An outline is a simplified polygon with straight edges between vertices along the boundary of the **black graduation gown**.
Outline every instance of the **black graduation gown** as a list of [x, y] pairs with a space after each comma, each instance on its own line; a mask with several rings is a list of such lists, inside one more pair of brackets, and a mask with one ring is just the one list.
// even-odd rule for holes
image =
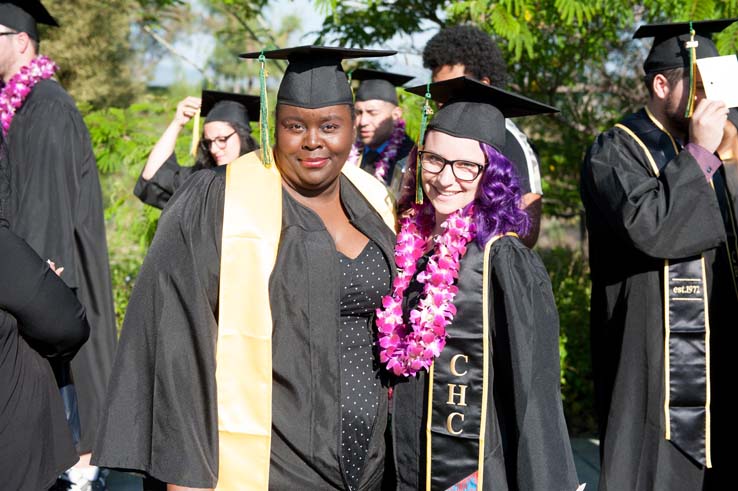
[[[488, 414], [485, 437], [484, 478], [483, 490], [553, 491], [576, 490], [578, 483], [560, 395], [559, 322], [549, 277], [539, 257], [518, 240], [504, 236], [492, 245], [489, 259], [491, 288], [490, 323], [491, 369], [489, 373]], [[394, 388], [392, 422], [398, 490], [425, 489], [425, 420], [427, 409], [427, 373], [423, 371], [417, 376], [402, 380]], [[470, 295], [481, 295], [480, 291], [469, 291], [463, 283], [463, 275], [466, 268], [482, 269], [483, 251], [476, 243], [471, 243], [462, 261], [457, 300]], [[412, 308], [418, 302], [411, 302], [405, 308]]]
[[[663, 275], [664, 259], [677, 259], [705, 253], [711, 332], [712, 388], [712, 431], [713, 473], [724, 471], [734, 442], [736, 425], [728, 420], [727, 391], [734, 369], [728, 365], [736, 338], [736, 301], [727, 271], [727, 257], [724, 250], [725, 231], [715, 193], [692, 155], [684, 150], [664, 166], [659, 177], [655, 177], [641, 147], [621, 129], [613, 128], [599, 136], [587, 154], [582, 170], [581, 191], [587, 218], [592, 283], [591, 306], [591, 337], [596, 403], [599, 418], [602, 463], [599, 491], [702, 490], [706, 471], [664, 438], [664, 324]], [[647, 118], [644, 110], [630, 117]], [[664, 145], [672, 145], [664, 134]]]
[[10, 171], [12, 230], [21, 237], [44, 259], [50, 259], [64, 268], [62, 279], [75, 293], [86, 310], [91, 329], [90, 339], [71, 363], [78, 398], [82, 433], [79, 449], [82, 454], [91, 450], [99, 413], [115, 350], [116, 328], [106, 241], [101, 190], [95, 160], [86, 126], [73, 101], [55, 80], [43, 80], [36, 85], [14, 118], [4, 143], [6, 147], [0, 158], [7, 158]]
[[140, 175], [135, 185], [133, 193], [144, 203], [157, 208], [163, 209], [173, 194], [190, 175], [195, 172], [202, 169], [202, 165], [198, 164], [189, 167], [179, 166], [175, 153], [172, 153], [152, 177], [151, 179], [147, 180]]
[[[195, 487], [214, 487], [218, 478], [218, 439], [215, 372], [220, 256], [225, 184], [225, 166], [196, 172], [172, 198], [159, 223], [157, 232], [134, 288], [125, 319], [106, 402], [106, 415], [101, 425], [92, 459], [98, 465], [142, 471], [159, 480]], [[282, 228], [277, 260], [269, 285], [273, 323], [273, 399], [270, 489], [341, 489], [345, 486], [339, 466], [340, 426], [339, 294], [341, 269], [333, 241], [316, 214], [296, 202], [284, 190]], [[347, 179], [341, 176], [341, 199], [353, 224], [380, 247], [391, 265], [395, 236]], [[361, 489], [378, 489], [383, 476], [387, 403], [386, 391], [381, 391], [377, 416], [370, 441]]]
[[22, 491], [37, 491], [50, 488], [59, 474], [74, 464], [78, 459], [67, 423], [61, 398], [49, 363], [44, 357], [57, 361], [71, 358], [88, 337], [89, 329], [82, 307], [73, 294], [45, 263], [30, 247], [0, 222], [0, 485], [2, 489]]

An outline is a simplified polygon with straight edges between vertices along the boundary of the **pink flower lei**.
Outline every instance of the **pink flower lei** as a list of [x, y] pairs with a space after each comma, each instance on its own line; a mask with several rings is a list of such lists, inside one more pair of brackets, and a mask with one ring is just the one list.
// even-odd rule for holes
[[446, 327], [454, 318], [457, 310], [452, 301], [459, 290], [454, 284], [458, 276], [460, 261], [466, 251], [466, 245], [474, 238], [476, 231], [473, 222], [473, 206], [465, 212], [458, 210], [449, 216], [441, 226], [444, 231], [434, 239], [434, 251], [424, 271], [418, 274], [417, 281], [423, 285], [423, 294], [419, 303], [409, 314], [409, 326], [403, 322], [402, 302], [404, 294], [417, 270], [417, 261], [423, 256], [433, 224], [433, 218], [422, 212], [422, 206], [414, 205], [412, 210], [401, 219], [395, 251], [396, 262], [399, 272], [393, 284], [393, 292], [382, 299], [383, 308], [376, 310], [376, 319], [381, 362], [396, 375], [413, 376], [421, 370], [428, 370], [434, 360], [444, 348], [446, 340]]
[[[396, 121], [388, 144], [382, 152], [380, 157], [375, 163], [374, 177], [384, 182], [391, 161], [396, 158], [398, 151], [404, 140], [405, 134], [405, 129], [406, 125], [404, 120], [400, 118]], [[363, 153], [365, 147], [361, 141], [357, 140], [352, 147], [351, 151], [348, 158], [348, 162], [352, 165], [358, 165], [360, 157]]]
[[58, 68], [56, 64], [46, 56], [38, 56], [32, 60], [28, 65], [22, 67], [0, 90], [0, 124], [2, 127], [3, 135], [7, 136], [8, 131], [16, 112], [22, 105], [28, 95], [36, 84], [41, 80], [47, 79], [52, 77]]

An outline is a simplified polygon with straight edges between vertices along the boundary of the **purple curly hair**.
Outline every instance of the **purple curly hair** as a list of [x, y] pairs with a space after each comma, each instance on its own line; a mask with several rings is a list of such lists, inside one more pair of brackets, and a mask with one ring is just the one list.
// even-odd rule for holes
[[[503, 155], [493, 147], [485, 143], [478, 142], [488, 164], [482, 172], [476, 198], [470, 205], [474, 205], [474, 220], [477, 229], [476, 242], [482, 247], [492, 237], [512, 231], [522, 237], [529, 233], [530, 221], [527, 213], [520, 208], [521, 192], [517, 172], [513, 164]], [[414, 147], [409, 156], [398, 204], [398, 214], [402, 214], [412, 206], [415, 198], [417, 155], [417, 147]], [[429, 200], [424, 197], [424, 211], [433, 216], [433, 207]]]

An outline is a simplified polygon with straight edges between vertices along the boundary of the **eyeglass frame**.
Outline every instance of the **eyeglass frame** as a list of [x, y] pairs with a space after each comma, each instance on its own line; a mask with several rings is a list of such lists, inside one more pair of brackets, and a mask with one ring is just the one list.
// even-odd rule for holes
[[[418, 162], [425, 171], [435, 175], [441, 174], [445, 170], [446, 166], [450, 165], [453, 176], [458, 180], [464, 182], [474, 182], [482, 173], [487, 164], [479, 164], [479, 163], [461, 159], [455, 160], [449, 160], [433, 152], [422, 150], [418, 151]], [[471, 179], [467, 179], [461, 178], [456, 175], [454, 164], [461, 163], [475, 165], [478, 169], [477, 174]], [[437, 171], [428, 170], [423, 164], [423, 155], [431, 155], [443, 162], [442, 167]]]
[[21, 33], [18, 31], [3, 31], [5, 32], [0, 32], [0, 38], [1, 36], [16, 35]]
[[[227, 136], [222, 136], [211, 139], [203, 138], [200, 142], [204, 150], [209, 152], [214, 142], [219, 149], [223, 149], [226, 147], [228, 139], [238, 132], [235, 130]], [[222, 141], [222, 144], [217, 142]]]

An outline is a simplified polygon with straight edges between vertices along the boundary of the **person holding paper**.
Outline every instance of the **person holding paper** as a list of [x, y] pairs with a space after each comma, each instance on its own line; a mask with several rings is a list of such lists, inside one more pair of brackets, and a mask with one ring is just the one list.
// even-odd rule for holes
[[728, 401], [735, 371], [730, 350], [737, 343], [735, 314], [738, 310], [735, 210], [720, 159], [715, 154], [723, 138], [728, 112], [725, 102], [705, 98], [695, 60], [717, 55], [717, 49], [708, 36], [734, 23], [726, 20], [640, 26], [634, 37], [656, 38], [644, 64], [646, 87], [649, 93], [648, 105], [597, 137], [584, 159], [580, 190], [586, 211], [592, 283], [591, 314], [592, 357], [601, 446], [600, 490], [711, 490], [728, 481], [736, 433]]
[[[202, 98], [188, 97], [179, 102], [174, 118], [153, 148], [134, 188], [134, 194], [146, 204], [162, 209], [177, 189], [192, 173], [205, 168], [211, 168], [230, 163], [239, 157], [256, 149], [257, 145], [251, 134], [250, 121], [259, 119], [259, 96], [202, 90]], [[205, 119], [201, 140], [193, 142], [193, 149], [197, 149], [196, 163], [191, 166], [180, 166], [174, 152], [176, 141], [181, 130], [199, 112]], [[195, 128], [195, 140], [198, 140], [198, 128]]]

